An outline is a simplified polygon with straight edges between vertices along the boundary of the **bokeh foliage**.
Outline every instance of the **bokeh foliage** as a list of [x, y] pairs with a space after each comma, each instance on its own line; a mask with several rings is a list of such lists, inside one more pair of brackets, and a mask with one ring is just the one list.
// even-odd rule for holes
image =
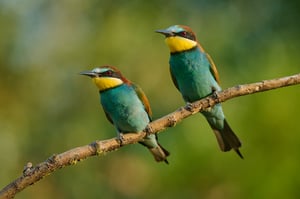
[[[97, 1], [63, 0], [59, 1], [35, 0], [20, 1], [16, 0], [1, 0], [0, 5], [0, 99], [1, 106], [0, 119], [0, 161], [2, 165], [0, 171], [0, 187], [4, 186], [21, 174], [23, 165], [30, 160], [35, 164], [43, 161], [52, 154], [59, 153], [74, 147], [87, 144], [97, 139], [105, 139], [115, 136], [115, 130], [106, 120], [100, 107], [97, 90], [88, 78], [77, 75], [82, 70], [91, 69], [95, 66], [108, 64], [117, 66], [127, 77], [141, 86], [146, 93], [151, 103], [155, 118], [161, 117], [183, 105], [183, 101], [170, 80], [168, 68], [168, 50], [161, 35], [155, 34], [154, 30], [176, 24], [186, 24], [193, 28], [205, 49], [210, 53], [218, 67], [223, 88], [239, 84], [246, 83], [298, 73], [300, 68], [299, 50], [300, 46], [300, 1], [266, 0], [242, 1], [235, 0], [191, 1], [170, 0], [160, 1]], [[286, 88], [234, 99], [223, 104], [227, 119], [243, 142], [242, 152], [246, 160], [241, 160], [233, 153], [220, 153], [213, 134], [203, 117], [195, 115], [176, 126], [159, 135], [160, 141], [171, 153], [168, 165], [155, 163], [148, 151], [140, 145], [129, 146], [100, 158], [91, 158], [74, 166], [62, 169], [18, 194], [17, 198], [205, 198], [300, 198], [300, 173], [300, 131], [298, 126], [300, 101], [299, 86]]]

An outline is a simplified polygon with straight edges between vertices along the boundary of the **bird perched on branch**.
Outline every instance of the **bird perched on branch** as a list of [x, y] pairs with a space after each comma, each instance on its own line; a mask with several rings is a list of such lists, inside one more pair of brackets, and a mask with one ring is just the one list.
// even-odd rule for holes
[[[96, 86], [98, 87], [100, 95], [100, 101], [107, 118], [115, 127], [117, 131], [119, 140], [122, 141], [122, 133], [131, 133], [143, 131], [151, 120], [152, 112], [147, 98], [141, 88], [125, 78], [117, 68], [112, 66], [101, 66], [103, 67], [98, 67], [90, 71], [84, 71], [79, 74], [91, 77]], [[155, 134], [149, 134], [140, 143], [149, 149], [156, 161], [160, 162], [161, 161], [168, 163], [167, 158], [169, 152], [162, 147], [158, 142], [157, 135]]]
[[[189, 103], [199, 100], [210, 95], [216, 91], [220, 91], [222, 89], [219, 85], [219, 76], [215, 65], [210, 56], [204, 50], [198, 42], [194, 33], [189, 27], [182, 25], [174, 25], [166, 29], [155, 31], [165, 36], [165, 41], [170, 51], [170, 61], [169, 59], [171, 77], [176, 87], [181, 93], [184, 100]], [[241, 143], [239, 139], [232, 130], [226, 120], [220, 103], [204, 111], [202, 113], [206, 118], [216, 136], [219, 146], [222, 151], [229, 151], [233, 148], [242, 159], [243, 157], [239, 150]]]

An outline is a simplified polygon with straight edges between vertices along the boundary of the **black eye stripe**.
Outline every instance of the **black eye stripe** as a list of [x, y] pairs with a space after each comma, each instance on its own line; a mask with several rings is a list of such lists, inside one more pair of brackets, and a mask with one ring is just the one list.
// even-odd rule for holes
[[196, 41], [195, 35], [192, 33], [185, 31], [180, 31], [182, 32], [175, 33], [175, 35], [183, 37], [191, 40]]
[[114, 71], [110, 70], [100, 73], [98, 73], [99, 77], [112, 77], [121, 78], [120, 74]]
[[105, 72], [102, 74], [106, 76], [111, 76], [113, 73], [113, 71], [109, 70]]

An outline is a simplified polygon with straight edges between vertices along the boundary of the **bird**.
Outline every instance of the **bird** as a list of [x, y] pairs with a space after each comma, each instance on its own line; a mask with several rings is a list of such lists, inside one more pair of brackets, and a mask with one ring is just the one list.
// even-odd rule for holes
[[[152, 113], [148, 99], [140, 87], [124, 77], [116, 67], [112, 66], [101, 66], [89, 71], [83, 71], [79, 74], [91, 77], [94, 83], [98, 88], [100, 96], [100, 102], [107, 118], [113, 125], [117, 132], [118, 138], [122, 143], [123, 134], [130, 133], [135, 133], [143, 131], [152, 119]], [[141, 141], [139, 143], [147, 147], [157, 162], [163, 161], [168, 164], [167, 157], [171, 154], [160, 145], [156, 134], [149, 134]]]
[[[169, 61], [171, 77], [175, 86], [180, 92], [185, 102], [188, 104], [206, 97], [219, 91], [221, 91], [219, 75], [216, 67], [212, 59], [209, 54], [205, 52], [203, 48], [198, 41], [195, 34], [190, 27], [183, 25], [173, 25], [165, 29], [156, 30], [156, 32], [165, 35], [165, 41], [170, 51], [170, 57]], [[213, 107], [211, 107], [201, 112], [205, 117], [213, 131], [217, 139], [220, 149], [225, 152], [233, 149], [243, 160], [243, 156], [240, 151], [241, 143], [239, 139], [229, 125], [223, 112], [221, 104], [217, 104]]]

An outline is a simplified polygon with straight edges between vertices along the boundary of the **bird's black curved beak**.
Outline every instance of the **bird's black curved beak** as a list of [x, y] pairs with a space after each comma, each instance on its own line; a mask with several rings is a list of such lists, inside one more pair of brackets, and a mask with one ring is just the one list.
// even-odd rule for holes
[[175, 34], [171, 31], [164, 29], [160, 29], [162, 30], [156, 30], [155, 32], [165, 35], [167, 37], [175, 36], [173, 35]]
[[85, 75], [91, 77], [96, 77], [97, 75], [95, 72], [91, 71], [83, 71], [78, 74], [82, 75]]

